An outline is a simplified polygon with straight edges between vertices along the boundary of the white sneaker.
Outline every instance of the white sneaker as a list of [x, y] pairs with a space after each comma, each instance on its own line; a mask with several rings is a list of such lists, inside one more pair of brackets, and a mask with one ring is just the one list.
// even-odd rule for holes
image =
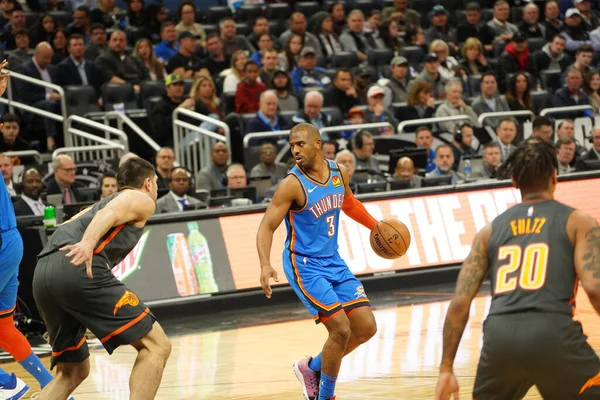
[[29, 390], [31, 388], [20, 379], [16, 377], [14, 373], [13, 373], [9, 382], [3, 385], [0, 385], [0, 400], [16, 400], [21, 399]]

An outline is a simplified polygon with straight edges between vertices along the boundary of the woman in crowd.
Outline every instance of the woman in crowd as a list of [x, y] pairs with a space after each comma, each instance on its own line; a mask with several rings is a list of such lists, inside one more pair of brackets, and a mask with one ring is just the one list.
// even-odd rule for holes
[[339, 42], [337, 34], [334, 31], [334, 25], [331, 16], [325, 12], [319, 12], [311, 17], [309, 26], [311, 31], [318, 39], [325, 56], [329, 56], [343, 51], [341, 44]]
[[291, 71], [296, 67], [300, 51], [303, 46], [303, 40], [302, 36], [292, 34], [291, 38], [283, 50], [278, 56], [278, 68], [285, 71], [289, 73]]
[[200, 76], [194, 83], [190, 92], [190, 97], [194, 99], [200, 105], [201, 113], [216, 119], [222, 120], [223, 114], [220, 108], [220, 102], [217, 96], [216, 87], [214, 81], [209, 76]]
[[166, 73], [165, 69], [162, 63], [159, 62], [156, 57], [151, 43], [149, 39], [144, 38], [137, 41], [134, 48], [133, 56], [141, 60], [148, 71], [150, 76], [150, 79], [154, 81], [157, 80], [164, 80]]
[[66, 36], [62, 27], [58, 27], [54, 32], [50, 43], [54, 51], [53, 54], [51, 64], [56, 65], [62, 61], [65, 58], [69, 56], [67, 49], [67, 40]]
[[177, 15], [179, 16], [180, 20], [176, 27], [176, 31], [179, 33], [186, 31], [190, 32], [199, 37], [197, 44], [203, 47], [207, 46], [206, 45], [206, 34], [201, 24], [195, 22], [196, 12], [196, 8], [192, 1], [184, 1], [178, 8]]
[[[520, 72], [515, 74], [509, 82], [505, 97], [507, 103], [512, 111], [516, 111], [529, 110], [535, 113], [535, 111], [530, 92], [531, 92], [529, 81], [524, 73]], [[532, 119], [529, 115], [525, 117], [517, 117], [517, 119], [521, 124]]]
[[245, 50], [236, 50], [233, 54], [231, 58], [231, 68], [223, 71], [220, 75], [225, 77], [223, 87], [223, 93], [235, 93], [237, 89], [237, 85], [242, 81], [243, 77], [243, 70], [244, 66], [248, 60]]
[[393, 50], [395, 55], [399, 55], [400, 52], [404, 44], [403, 40], [399, 38], [399, 31], [398, 22], [395, 20], [390, 20], [392, 21], [384, 22], [379, 28], [380, 36], [382, 40], [386, 47]]
[[435, 111], [435, 103], [432, 86], [428, 82], [416, 80], [411, 85], [407, 98], [407, 106], [404, 117], [404, 120], [420, 119], [427, 118], [433, 118]]
[[32, 27], [30, 36], [31, 40], [31, 48], [35, 48], [35, 46], [41, 42], [47, 42], [51, 44], [52, 36], [56, 28], [56, 24], [53, 16], [49, 14], [44, 14], [38, 18], [38, 19]]
[[585, 77], [584, 85], [584, 89], [590, 100], [590, 104], [593, 108], [594, 114], [600, 114], [600, 72], [594, 70], [587, 73]]
[[483, 53], [483, 47], [481, 41], [474, 37], [467, 39], [463, 45], [462, 54], [464, 58], [461, 60], [460, 65], [465, 73], [468, 75], [480, 75], [490, 70], [489, 65]]
[[448, 80], [456, 77], [460, 78], [464, 75], [464, 71], [462, 71], [458, 62], [455, 58], [449, 55], [449, 47], [443, 40], [437, 39], [432, 41], [429, 50], [430, 53], [435, 53], [438, 57], [440, 64], [438, 71], [442, 77]]

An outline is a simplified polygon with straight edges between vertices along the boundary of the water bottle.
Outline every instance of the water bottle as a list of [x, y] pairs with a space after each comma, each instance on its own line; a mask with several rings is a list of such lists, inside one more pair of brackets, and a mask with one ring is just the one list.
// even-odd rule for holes
[[465, 159], [467, 160], [464, 160], [464, 167], [465, 177], [467, 181], [469, 181], [471, 177], [472, 173], [471, 161], [469, 159]]
[[55, 227], [57, 222], [56, 218], [56, 214], [54, 206], [49, 205], [44, 208], [44, 216], [43, 221], [44, 227], [49, 228]]

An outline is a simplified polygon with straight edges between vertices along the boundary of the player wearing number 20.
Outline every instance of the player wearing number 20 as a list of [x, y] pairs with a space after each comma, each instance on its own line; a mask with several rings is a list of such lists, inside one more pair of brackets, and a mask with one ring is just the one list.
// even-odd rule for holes
[[575, 308], [575, 298], [580, 279], [595, 310], [600, 313], [600, 228], [593, 218], [553, 199], [557, 181], [557, 159], [555, 146], [532, 138], [521, 144], [502, 166], [500, 176], [512, 179], [513, 185], [520, 190], [523, 202], [509, 209], [480, 231], [474, 240], [473, 247], [460, 272], [454, 297], [448, 309], [443, 331], [443, 352], [436, 399], [443, 400], [458, 396], [458, 385], [453, 370], [453, 363], [468, 317], [471, 303], [489, 272], [492, 286], [492, 302], [483, 330], [483, 346], [476, 376], [473, 396], [475, 400], [503, 399], [502, 400], [522, 399], [534, 384], [544, 399], [600, 399], [600, 360], [587, 342], [580, 323], [572, 319]]

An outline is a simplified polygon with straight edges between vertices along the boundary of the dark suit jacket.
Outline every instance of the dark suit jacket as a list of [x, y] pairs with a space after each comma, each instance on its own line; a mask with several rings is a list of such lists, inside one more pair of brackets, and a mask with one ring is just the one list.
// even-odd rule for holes
[[576, 166], [576, 171], [585, 171], [585, 166], [584, 161], [587, 160], [598, 160], [598, 158], [595, 152], [591, 149], [590, 148], [584, 155], [580, 157], [576, 163], [575, 168]]
[[[17, 216], [31, 216], [35, 215], [33, 211], [27, 202], [21, 198], [15, 202], [13, 204], [14, 209], [16, 217]], [[49, 203], [43, 202], [46, 206]]]
[[[532, 58], [533, 63], [532, 66], [532, 70], [538, 78], [542, 71], [547, 70], [551, 62], [550, 56], [543, 50], [540, 50], [533, 53]], [[572, 64], [570, 56], [566, 53], [564, 53], [565, 56], [558, 62], [560, 66], [561, 72], [564, 72], [568, 66]]]
[[[81, 77], [73, 60], [68, 56], [58, 64], [59, 76], [60, 86], [75, 85], [79, 86], [83, 84]], [[100, 72], [93, 61], [85, 60], [84, 66], [89, 86], [95, 87], [94, 88], [99, 97], [100, 96], [100, 92], [103, 81]]]
[[[44, 87], [32, 84], [22, 80], [12, 79], [16, 89], [13, 93], [17, 94], [19, 100], [26, 104], [31, 105], [46, 99], [46, 91]], [[41, 75], [31, 59], [15, 68], [15, 72], [23, 74], [36, 79], [42, 80]], [[52, 83], [59, 84], [58, 72], [57, 71], [56, 66], [49, 65], [47, 68], [51, 78]]]
[[[563, 107], [579, 105], [590, 105], [589, 97], [580, 89], [579, 98], [577, 102], [571, 97], [568, 88], [564, 87], [554, 93], [551, 100], [552, 107]], [[584, 113], [580, 111], [576, 111], [574, 112], [566, 112], [556, 113], [555, 116], [556, 119], [574, 119], [581, 116]]]
[[[47, 195], [62, 194], [60, 187], [54, 177], [52, 177], [45, 183]], [[75, 182], [70, 188], [72, 192], [74, 197], [73, 202], [78, 202], [83, 196], [79, 192], [77, 188], [81, 186]]]
[[[262, 132], [272, 131], [272, 128], [264, 123], [257, 115], [256, 117], [249, 120], [245, 129], [245, 133]], [[279, 123], [279, 130], [287, 130], [292, 128], [286, 119], [278, 114], [277, 116]]]

